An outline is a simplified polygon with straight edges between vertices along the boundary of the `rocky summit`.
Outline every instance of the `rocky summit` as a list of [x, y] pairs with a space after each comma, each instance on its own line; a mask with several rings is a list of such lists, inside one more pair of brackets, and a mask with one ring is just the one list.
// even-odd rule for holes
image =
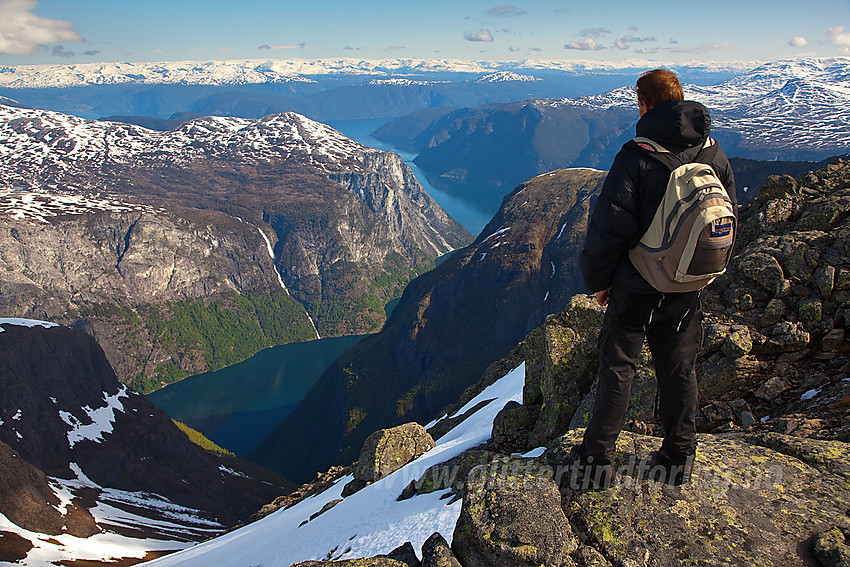
[[[173, 379], [238, 362], [264, 347], [313, 338], [378, 330], [385, 319], [384, 304], [400, 294], [407, 281], [431, 266], [434, 258], [468, 242], [469, 235], [424, 192], [398, 155], [361, 146], [330, 128], [291, 112], [256, 120], [210, 117], [187, 122], [175, 130], [160, 133], [133, 125], [85, 120], [58, 113], [0, 105], [0, 273], [0, 313], [75, 324], [96, 335], [124, 382], [137, 378], [136, 388], [147, 389]], [[226, 328], [225, 336], [211, 336], [210, 331]]]

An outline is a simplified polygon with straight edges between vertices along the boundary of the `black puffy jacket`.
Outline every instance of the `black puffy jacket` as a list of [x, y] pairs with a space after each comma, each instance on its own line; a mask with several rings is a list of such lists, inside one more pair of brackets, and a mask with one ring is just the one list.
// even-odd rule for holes
[[[654, 293], [654, 289], [635, 269], [628, 257], [628, 250], [634, 247], [649, 227], [666, 189], [670, 173], [664, 165], [630, 145], [625, 145], [616, 156], [593, 210], [581, 257], [581, 267], [587, 291], [593, 293], [607, 289], [612, 286], [635, 293]], [[692, 101], [668, 100], [649, 110], [637, 123], [636, 130], [638, 136], [650, 138], [687, 162], [692, 162], [709, 135], [711, 122], [708, 111], [702, 104]], [[719, 148], [711, 164], [736, 207], [737, 204], [734, 176], [725, 153]]]

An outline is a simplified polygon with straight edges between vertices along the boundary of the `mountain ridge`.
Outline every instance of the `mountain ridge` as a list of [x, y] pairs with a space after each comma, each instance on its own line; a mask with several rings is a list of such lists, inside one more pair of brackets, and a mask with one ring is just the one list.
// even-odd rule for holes
[[[554, 168], [581, 166], [608, 168], [621, 145], [632, 138], [638, 115], [633, 90], [629, 87], [621, 87], [605, 93], [575, 98], [541, 99], [448, 110], [440, 118], [434, 114], [404, 117], [384, 125], [374, 134], [377, 138], [412, 147], [418, 152], [414, 162], [432, 175], [509, 188], [525, 179]], [[716, 85], [708, 86], [685, 84], [685, 97], [705, 103], [712, 115], [712, 136], [718, 139], [728, 156], [764, 160], [800, 160], [817, 161], [848, 152], [850, 141], [845, 125], [850, 119], [850, 72], [850, 58], [829, 58], [770, 62]]]
[[[169, 329], [169, 317], [182, 310], [220, 320], [209, 328], [228, 327], [231, 312], [250, 319], [260, 348], [296, 339], [304, 340], [321, 335], [355, 334], [377, 329], [386, 317], [382, 306], [400, 292], [406, 280], [428, 268], [436, 257], [462, 244], [470, 236], [423, 190], [399, 155], [362, 146], [329, 127], [292, 113], [269, 116], [261, 120], [209, 117], [186, 122], [176, 131], [156, 132], [132, 125], [91, 121], [53, 112], [0, 106], [0, 155], [4, 156], [0, 176], [0, 238], [5, 242], [0, 257], [6, 268], [0, 281], [4, 314], [78, 323], [99, 334], [109, 355], [124, 380], [190, 373], [221, 367], [209, 364], [210, 350], [200, 353], [190, 328]], [[174, 339], [184, 340], [182, 352], [175, 350]]]

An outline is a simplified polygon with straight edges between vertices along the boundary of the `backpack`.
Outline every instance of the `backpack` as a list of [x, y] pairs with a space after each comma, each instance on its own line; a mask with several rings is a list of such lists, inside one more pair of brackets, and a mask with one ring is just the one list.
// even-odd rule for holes
[[[657, 290], [663, 292], [684, 292], [700, 290], [724, 272], [729, 261], [736, 232], [736, 220], [735, 211], [727, 192], [711, 166], [700, 162], [686, 163], [655, 142], [647, 138], [637, 137], [629, 143], [667, 167], [671, 171], [667, 187], [650, 226], [635, 247], [629, 250], [629, 258], [640, 274]], [[709, 137], [694, 159], [712, 162], [719, 146]]]

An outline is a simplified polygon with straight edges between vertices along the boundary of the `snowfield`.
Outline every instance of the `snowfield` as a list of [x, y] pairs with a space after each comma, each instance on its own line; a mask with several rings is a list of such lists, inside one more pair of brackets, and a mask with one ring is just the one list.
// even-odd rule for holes
[[441, 463], [489, 439], [496, 414], [511, 400], [521, 402], [525, 371], [523, 364], [487, 388], [454, 414], [459, 416], [484, 400], [489, 402], [438, 440], [436, 447], [385, 478], [344, 499], [329, 510], [311, 520], [311, 516], [333, 501], [341, 498], [342, 489], [352, 476], [344, 477], [326, 491], [306, 499], [287, 509], [280, 510], [254, 523], [227, 534], [150, 563], [158, 567], [173, 566], [190, 567], [262, 565], [266, 567], [287, 567], [295, 562], [314, 559], [349, 559], [387, 553], [408, 541], [419, 551], [426, 538], [438, 531], [450, 542], [461, 508], [461, 501], [451, 502], [447, 497], [451, 490], [421, 495], [400, 502], [396, 500], [404, 488], [413, 480], [419, 479], [428, 467]]

